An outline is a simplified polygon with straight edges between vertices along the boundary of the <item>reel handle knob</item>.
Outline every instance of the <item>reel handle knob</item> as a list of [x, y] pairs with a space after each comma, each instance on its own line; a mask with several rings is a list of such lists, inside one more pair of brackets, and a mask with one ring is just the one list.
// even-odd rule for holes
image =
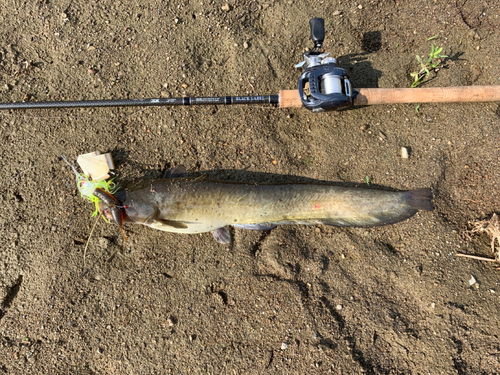
[[319, 53], [319, 51], [322, 47], [323, 42], [325, 37], [324, 20], [325, 19], [319, 18], [314, 18], [309, 21], [311, 33], [311, 38], [315, 45], [315, 50], [317, 49]]

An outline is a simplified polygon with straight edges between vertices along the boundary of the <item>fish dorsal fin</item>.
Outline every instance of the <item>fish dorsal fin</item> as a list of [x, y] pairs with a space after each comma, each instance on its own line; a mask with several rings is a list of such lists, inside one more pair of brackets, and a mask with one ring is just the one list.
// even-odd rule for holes
[[208, 174], [203, 174], [203, 175], [196, 177], [192, 180], [195, 182], [200, 182], [205, 180], [208, 176]]
[[155, 219], [154, 222], [166, 226], [168, 226], [179, 229], [184, 229], [188, 227], [185, 223], [178, 221], [163, 219]]
[[187, 177], [187, 171], [184, 165], [179, 165], [177, 166], [172, 168], [165, 172], [164, 177], [165, 178], [167, 179], [172, 178]]

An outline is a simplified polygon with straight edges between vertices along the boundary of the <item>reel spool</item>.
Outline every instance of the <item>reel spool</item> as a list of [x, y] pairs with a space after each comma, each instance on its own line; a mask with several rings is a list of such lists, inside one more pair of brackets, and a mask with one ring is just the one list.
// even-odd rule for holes
[[324, 38], [324, 20], [320, 18], [310, 19], [311, 37], [315, 45], [312, 50], [303, 54], [304, 60], [295, 66], [297, 68], [303, 68], [304, 70], [298, 81], [298, 88], [301, 101], [305, 107], [314, 112], [320, 112], [328, 110], [338, 110], [352, 105], [353, 97], [351, 86], [346, 71], [336, 65], [336, 59], [332, 57], [328, 57], [329, 53], [321, 53], [322, 46]]

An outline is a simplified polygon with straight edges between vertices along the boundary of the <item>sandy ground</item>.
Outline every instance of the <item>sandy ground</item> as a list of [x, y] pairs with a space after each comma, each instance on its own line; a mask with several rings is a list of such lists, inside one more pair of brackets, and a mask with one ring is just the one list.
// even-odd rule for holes
[[[490, 263], [455, 257], [456, 252], [492, 257], [488, 235], [467, 236], [471, 221], [486, 219], [500, 210], [499, 103], [476, 104], [423, 104], [417, 114], [414, 105], [393, 105], [359, 108], [338, 113], [313, 114], [305, 109], [284, 110], [260, 107], [200, 107], [7, 111], [0, 113], [1, 150], [0, 273], [0, 372], [8, 374], [320, 373], [356, 373], [487, 374], [500, 372], [500, 272]], [[443, 47], [449, 58], [425, 86], [500, 85], [500, 5], [499, 1], [272, 1], [158, 1], [4, 0], [0, 5], [0, 102], [24, 101], [265, 94], [295, 88], [299, 72], [293, 68], [310, 42], [308, 20], [323, 16], [327, 30], [325, 46], [348, 72], [355, 87], [409, 87], [409, 73], [419, 68], [414, 55], [429, 53], [431, 42]], [[93, 207], [78, 196], [72, 170], [59, 158], [63, 153], [74, 163], [79, 154], [96, 150], [113, 153], [120, 181], [158, 176], [171, 165], [184, 164], [190, 172], [210, 171], [222, 179], [246, 172], [248, 179], [265, 178], [287, 180], [287, 175], [356, 184], [395, 189], [433, 188], [436, 209], [392, 226], [371, 229], [283, 226], [268, 233], [235, 230], [233, 246], [218, 245], [210, 234], [178, 235], [127, 225], [128, 242], [124, 241], [117, 227], [99, 220], [84, 257], [85, 245], [95, 220], [90, 218]], [[402, 145], [412, 150], [407, 161], [399, 156]]]

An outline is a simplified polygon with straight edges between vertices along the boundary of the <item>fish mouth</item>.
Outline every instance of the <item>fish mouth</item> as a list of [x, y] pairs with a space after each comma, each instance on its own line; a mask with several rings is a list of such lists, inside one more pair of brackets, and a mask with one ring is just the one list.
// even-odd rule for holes
[[113, 221], [114, 219], [110, 210], [108, 206], [102, 202], [99, 202], [98, 204], [98, 208], [101, 215], [103, 216], [108, 220], [109, 220]]

